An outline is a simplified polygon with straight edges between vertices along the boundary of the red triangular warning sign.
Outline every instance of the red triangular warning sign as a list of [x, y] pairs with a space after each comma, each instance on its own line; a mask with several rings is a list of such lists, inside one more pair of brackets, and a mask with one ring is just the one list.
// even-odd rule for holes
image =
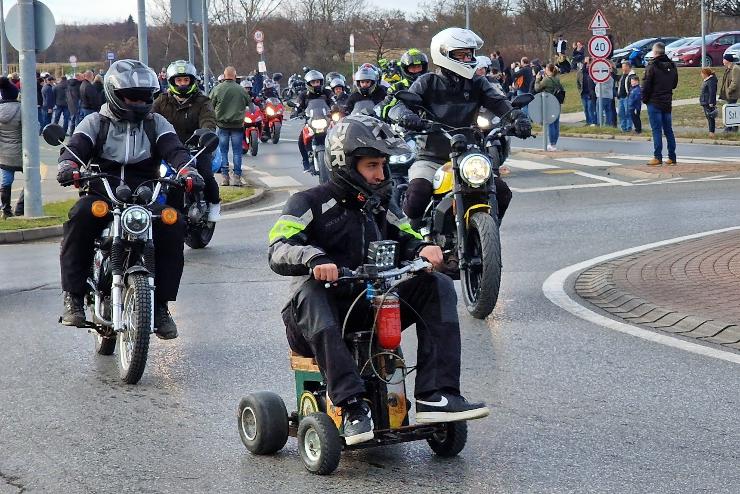
[[604, 15], [599, 8], [594, 15], [588, 27], [589, 30], [598, 29], [609, 29], [610, 27]]

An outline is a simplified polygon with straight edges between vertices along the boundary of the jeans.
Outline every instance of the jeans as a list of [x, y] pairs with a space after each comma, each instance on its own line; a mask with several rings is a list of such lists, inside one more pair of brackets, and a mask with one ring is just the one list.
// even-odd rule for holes
[[633, 123], [632, 123], [630, 107], [629, 98], [619, 98], [619, 121], [621, 130], [626, 132], [632, 130]]
[[590, 96], [586, 95], [587, 96], [581, 96], [581, 99], [587, 124], [597, 124], [597, 121], [595, 107], [595, 102]]
[[[524, 106], [526, 107], [521, 108], [521, 111], [528, 116], [529, 116], [528, 110], [528, 106]], [[516, 94], [519, 95], [527, 94], [527, 92], [522, 90], [517, 90]]]
[[62, 125], [66, 132], [68, 128], [69, 124], [70, 116], [69, 110], [67, 106], [56, 106], [53, 115], [52, 119], [52, 123], [58, 123], [62, 116], [64, 124]]
[[613, 98], [598, 98], [598, 104], [599, 110], [604, 116], [604, 125], [611, 126], [616, 126], [616, 116], [614, 113], [612, 105], [613, 105]]
[[40, 135], [42, 130], [45, 125], [45, 121], [46, 117], [45, 116], [45, 109], [44, 109], [40, 106], [37, 107], [38, 112], [39, 132]]
[[675, 162], [676, 160], [676, 143], [672, 127], [672, 116], [671, 112], [666, 112], [662, 111], [651, 104], [647, 105], [649, 121], [653, 135], [654, 153], [654, 157], [659, 160], [662, 160], [662, 153], [663, 149], [662, 134], [665, 134], [668, 152], [668, 158]]
[[230, 129], [218, 128], [217, 132], [219, 139], [219, 149], [222, 161], [221, 173], [225, 175], [229, 174], [228, 165], [229, 142], [231, 145], [233, 160], [233, 171], [235, 176], [242, 176], [242, 149], [243, 131], [241, 128], [237, 129]]
[[548, 125], [548, 136], [549, 142], [552, 146], [556, 145], [559, 138], [560, 131], [559, 124], [559, 116], [554, 122]]
[[0, 186], [3, 188], [7, 188], [11, 187], [14, 181], [14, 177], [15, 171], [4, 169], [0, 169]]

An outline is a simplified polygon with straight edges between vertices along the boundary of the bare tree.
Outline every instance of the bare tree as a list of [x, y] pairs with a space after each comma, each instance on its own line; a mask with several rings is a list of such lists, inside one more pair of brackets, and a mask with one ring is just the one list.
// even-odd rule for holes
[[552, 54], [552, 43], [556, 34], [566, 31], [583, 23], [587, 15], [583, 7], [585, 2], [579, 0], [519, 0], [519, 13], [536, 29], [545, 36], [548, 44], [546, 53]]
[[371, 42], [376, 55], [376, 60], [384, 58], [389, 48], [398, 48], [400, 44], [403, 28], [407, 21], [406, 20], [403, 12], [399, 10], [378, 10], [361, 17], [365, 28], [364, 32]]
[[716, 11], [724, 15], [731, 17], [736, 17], [740, 16], [740, 0], [719, 0], [716, 4]]

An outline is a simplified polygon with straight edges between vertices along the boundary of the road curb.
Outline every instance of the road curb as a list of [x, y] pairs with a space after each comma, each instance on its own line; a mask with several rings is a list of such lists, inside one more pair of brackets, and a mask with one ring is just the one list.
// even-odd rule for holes
[[[52, 226], [0, 232], [0, 244], [12, 244], [57, 237], [62, 235], [63, 229], [63, 225], [54, 225]], [[229, 203], [223, 204], [221, 210], [224, 211], [235, 211], [256, 203], [262, 200], [265, 196], [266, 190], [262, 188], [254, 188], [255, 192], [252, 196]]]
[[623, 320], [628, 323], [647, 327], [715, 344], [721, 346], [740, 350], [740, 325], [712, 319], [660, 306], [637, 296], [617, 285], [613, 277], [616, 270], [623, 265], [676, 245], [672, 244], [617, 258], [588, 268], [576, 277], [575, 291], [580, 297], [610, 314]]
[[[629, 135], [593, 134], [586, 134], [566, 132], [561, 132], [560, 137], [597, 139], [608, 140], [631, 141], [642, 141], [651, 142], [653, 137], [646, 137], [634, 135]], [[740, 146], [740, 141], [694, 138], [688, 138], [676, 137], [676, 142], [681, 143], [700, 144], [717, 145]]]

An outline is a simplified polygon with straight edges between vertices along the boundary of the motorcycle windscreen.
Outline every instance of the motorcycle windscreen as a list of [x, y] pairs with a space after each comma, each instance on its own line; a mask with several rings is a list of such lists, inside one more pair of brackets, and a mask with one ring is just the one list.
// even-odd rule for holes
[[374, 115], [374, 111], [375, 103], [371, 100], [365, 99], [356, 103], [353, 108], [351, 114], [355, 114]]
[[328, 116], [330, 112], [329, 107], [323, 98], [316, 98], [308, 101], [305, 113], [306, 116], [310, 118], [317, 118], [324, 117]]

